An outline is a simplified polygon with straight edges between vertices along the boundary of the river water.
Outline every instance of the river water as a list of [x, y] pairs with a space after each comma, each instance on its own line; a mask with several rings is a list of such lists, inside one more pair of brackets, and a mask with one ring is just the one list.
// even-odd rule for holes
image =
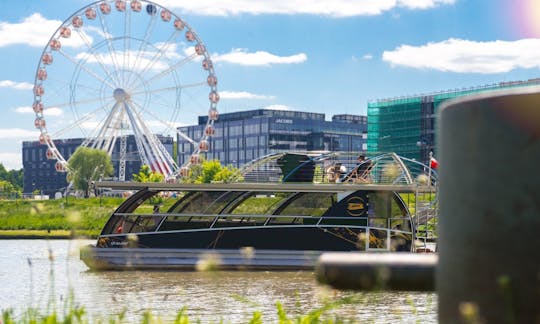
[[386, 323], [437, 323], [437, 298], [435, 293], [396, 293], [392, 292], [360, 293], [337, 291], [318, 284], [313, 272], [200, 272], [120, 271], [92, 272], [79, 259], [79, 248], [95, 241], [81, 240], [0, 240], [0, 310], [13, 309], [15, 315], [19, 315], [30, 307], [36, 307], [45, 312], [53, 307], [62, 315], [67, 296], [73, 293], [71, 300], [85, 308], [89, 318], [107, 320], [125, 310], [125, 318], [130, 322], [141, 322], [143, 313], [149, 310], [165, 321], [173, 320], [178, 311], [184, 307], [191, 320], [199, 320], [204, 323], [217, 322], [245, 323], [251, 319], [255, 311], [261, 311], [263, 322], [276, 322], [278, 317], [276, 303], [280, 301], [290, 319], [322, 307], [330, 302], [352, 296], [356, 301], [352, 304], [343, 304], [327, 312], [330, 318], [338, 317], [359, 322]]

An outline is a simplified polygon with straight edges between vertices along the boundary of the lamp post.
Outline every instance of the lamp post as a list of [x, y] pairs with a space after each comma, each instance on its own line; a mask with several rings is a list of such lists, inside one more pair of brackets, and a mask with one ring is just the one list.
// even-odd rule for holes
[[429, 163], [433, 154], [433, 139], [428, 135], [421, 135], [419, 140], [416, 143], [420, 150], [419, 154], [420, 160], [423, 164], [429, 165]]

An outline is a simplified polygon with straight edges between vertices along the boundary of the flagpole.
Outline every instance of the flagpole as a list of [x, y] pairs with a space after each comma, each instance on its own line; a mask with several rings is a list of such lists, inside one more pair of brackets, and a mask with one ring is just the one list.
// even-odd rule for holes
[[429, 153], [428, 170], [428, 186], [431, 187], [431, 173], [432, 169], [431, 165], [432, 161], [433, 153], [431, 150]]

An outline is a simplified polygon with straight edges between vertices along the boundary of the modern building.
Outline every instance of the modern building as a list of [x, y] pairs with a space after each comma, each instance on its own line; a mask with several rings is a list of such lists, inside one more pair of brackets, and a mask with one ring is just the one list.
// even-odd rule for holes
[[[24, 141], [22, 150], [23, 172], [23, 191], [26, 193], [31, 193], [37, 190], [46, 195], [53, 195], [57, 192], [63, 192], [67, 186], [66, 173], [56, 171], [55, 166], [56, 160], [51, 160], [46, 158], [47, 145], [38, 143], [40, 141]], [[126, 180], [131, 180], [133, 174], [139, 172], [141, 165], [134, 135], [127, 136], [126, 147], [126, 167], [125, 172]], [[82, 143], [84, 139], [80, 138], [54, 140], [54, 142], [60, 153], [67, 160]], [[116, 178], [118, 175], [120, 156], [120, 144], [117, 140], [112, 156], [112, 160]], [[172, 157], [174, 137], [169, 136], [158, 136], [158, 137]]]
[[[222, 114], [214, 124], [215, 135], [209, 138], [210, 150], [206, 154], [206, 159], [218, 159], [222, 164], [231, 165], [238, 167], [250, 161], [274, 152], [295, 151], [334, 151], [357, 152], [366, 150], [367, 126], [367, 117], [356, 115], [334, 115], [331, 121], [325, 120], [325, 114], [305, 112], [264, 109], [251, 110]], [[208, 116], [199, 116], [197, 125], [185, 126], [177, 129], [190, 138], [200, 138], [206, 124]], [[194, 150], [193, 144], [178, 135], [178, 163], [183, 164], [189, 160], [191, 154]]]
[[380, 152], [394, 152], [402, 156], [428, 163], [430, 151], [437, 156], [436, 119], [440, 105], [447, 100], [455, 98], [484, 92], [519, 87], [531, 86], [540, 84], [540, 78], [524, 81], [504, 82], [477, 87], [457, 89], [422, 95], [383, 99], [376, 100], [368, 103], [368, 134], [367, 147], [368, 153], [373, 154]]

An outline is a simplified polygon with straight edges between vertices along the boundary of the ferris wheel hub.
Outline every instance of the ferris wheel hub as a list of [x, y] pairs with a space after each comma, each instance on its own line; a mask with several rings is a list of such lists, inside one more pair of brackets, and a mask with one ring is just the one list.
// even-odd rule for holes
[[129, 95], [124, 89], [118, 88], [113, 91], [113, 96], [117, 102], [124, 102], [128, 100], [129, 100], [130, 96]]

